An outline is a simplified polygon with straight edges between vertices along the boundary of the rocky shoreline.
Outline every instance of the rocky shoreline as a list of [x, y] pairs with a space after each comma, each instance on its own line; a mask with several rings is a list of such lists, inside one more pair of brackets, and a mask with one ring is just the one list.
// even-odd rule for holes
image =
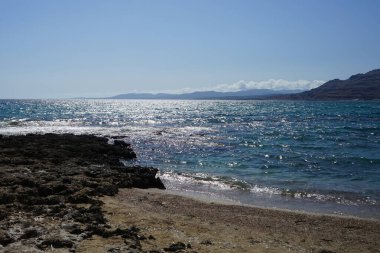
[[57, 249], [74, 252], [79, 242], [96, 235], [102, 237], [121, 236], [126, 240], [122, 250], [118, 249], [109, 252], [140, 252], [139, 248], [141, 237], [138, 227], [121, 227], [115, 228], [109, 225], [102, 211], [102, 202], [98, 197], [107, 196], [113, 196], [118, 193], [119, 188], [165, 188], [160, 179], [156, 177], [157, 169], [137, 166], [125, 167], [119, 160], [135, 159], [136, 155], [128, 144], [123, 141], [122, 137], [108, 138], [87, 135], [57, 134], [34, 135], [34, 134], [23, 136], [0, 136], [0, 252], [42, 252]]
[[109, 252], [114, 253], [141, 252], [152, 253], [175, 252], [189, 253], [224, 252], [255, 253], [274, 252], [350, 253], [363, 252], [380, 252], [380, 221], [302, 213], [243, 206], [209, 203], [173, 195], [157, 190], [166, 188], [157, 176], [158, 169], [135, 166], [124, 166], [121, 160], [135, 159], [136, 155], [122, 137], [98, 137], [89, 135], [55, 134], [35, 135], [31, 134], [24, 136], [0, 136], [0, 252], [8, 253], [31, 252], [60, 252], [95, 253]]

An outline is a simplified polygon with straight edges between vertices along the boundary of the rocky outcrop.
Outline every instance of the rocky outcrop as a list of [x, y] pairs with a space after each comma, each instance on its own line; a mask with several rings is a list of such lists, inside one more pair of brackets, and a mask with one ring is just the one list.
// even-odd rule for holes
[[[106, 195], [112, 196], [116, 194], [119, 188], [137, 187], [142, 188], [165, 188], [160, 179], [156, 177], [157, 169], [137, 166], [126, 167], [119, 161], [137, 158], [136, 155], [128, 144], [121, 139], [114, 140], [108, 138], [85, 135], [80, 136], [68, 134], [63, 135], [48, 134], [44, 135], [8, 136], [0, 136], [0, 251], [17, 252], [21, 249], [30, 250], [34, 252], [44, 251], [53, 248], [67, 248], [74, 252], [76, 245], [82, 240], [97, 235], [104, 237], [121, 236], [136, 250], [139, 244], [139, 230], [133, 227], [127, 228], [113, 228], [108, 225], [101, 208], [102, 204], [98, 197]], [[126, 243], [125, 248], [129, 247]]]

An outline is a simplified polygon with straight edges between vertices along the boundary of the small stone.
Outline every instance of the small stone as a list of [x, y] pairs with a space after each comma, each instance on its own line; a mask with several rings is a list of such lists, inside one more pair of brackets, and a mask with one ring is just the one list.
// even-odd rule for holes
[[212, 245], [213, 243], [209, 240], [205, 240], [203, 241], [199, 244], [208, 245]]
[[139, 236], [137, 236], [139, 240], [148, 240], [146, 239], [148, 238], [143, 235]]
[[337, 252], [325, 249], [321, 249], [323, 250], [318, 251], [318, 253], [335, 253]]
[[39, 231], [35, 229], [28, 229], [26, 230], [25, 230], [24, 234], [19, 238], [21, 239], [27, 239], [37, 237], [40, 235]]
[[185, 244], [181, 242], [176, 242], [178, 243], [171, 244], [168, 248], [164, 248], [165, 251], [172, 252], [176, 252], [181, 250], [185, 250], [186, 249], [186, 245]]
[[44, 241], [43, 241], [41, 245], [46, 247], [50, 247], [51, 246], [55, 248], [70, 248], [75, 244], [72, 241], [64, 239], [56, 238], [51, 238], [53, 239], [48, 239]]
[[257, 244], [261, 242], [259, 240], [251, 239], [250, 242], [252, 244]]

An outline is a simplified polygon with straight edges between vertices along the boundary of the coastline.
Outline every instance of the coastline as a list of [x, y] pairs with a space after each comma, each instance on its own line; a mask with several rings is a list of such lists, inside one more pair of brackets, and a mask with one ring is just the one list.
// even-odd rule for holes
[[[115, 197], [104, 197], [100, 199], [104, 202], [103, 210], [112, 226], [124, 226], [129, 224], [140, 228], [140, 233], [147, 238], [155, 238], [141, 241], [142, 250], [146, 252], [163, 252], [158, 250], [179, 242], [190, 247], [178, 252], [319, 252], [379, 252], [380, 246], [379, 238], [380, 230], [380, 221], [360, 218], [305, 213], [283, 210], [276, 210], [229, 203], [218, 203], [175, 195], [169, 192], [151, 189], [145, 190], [135, 189], [122, 189]], [[114, 243], [115, 237], [107, 241], [102, 241], [103, 248], [101, 248], [97, 239], [90, 239], [82, 241], [78, 248], [78, 252], [103, 252]]]
[[310, 213], [341, 216], [344, 217], [356, 217], [360, 218], [380, 220], [380, 215], [378, 206], [374, 205], [358, 205], [342, 203], [338, 203], [334, 201], [321, 201], [288, 195], [277, 192], [273, 193], [268, 191], [260, 192], [260, 187], [258, 192], [249, 190], [236, 189], [227, 185], [211, 185], [207, 182], [198, 181], [192, 182], [187, 182], [183, 180], [177, 180], [177, 177], [169, 178], [165, 176], [160, 178], [165, 185], [167, 191], [177, 195], [219, 203], [224, 203], [273, 209], [286, 210], [304, 213]]
[[[380, 219], [377, 215], [376, 217], [372, 216], [369, 217], [343, 213], [325, 212], [321, 211], [318, 209], [314, 210], [310, 208], [306, 210], [304, 208], [286, 207], [270, 205], [266, 204], [255, 204], [254, 202], [248, 203], [243, 202], [236, 200], [224, 197], [216, 196], [210, 196], [204, 193], [188, 192], [182, 192], [177, 190], [165, 189], [165, 191], [158, 189], [152, 188], [147, 189], [148, 190], [153, 193], [166, 194], [180, 197], [181, 198], [188, 199], [199, 202], [203, 202], [206, 204], [213, 204], [237, 206], [250, 208], [254, 208], [270, 210], [278, 211], [283, 212], [289, 212], [303, 215], [326, 216], [341, 218], [347, 218], [363, 220], [371, 221], [380, 222]], [[162, 183], [165, 183], [164, 179]], [[299, 200], [304, 201], [305, 200]]]
[[119, 159], [133, 159], [135, 155], [129, 144], [125, 143], [122, 137], [113, 137], [111, 142], [107, 138], [88, 135], [59, 134], [31, 135], [22, 136], [0, 136], [0, 252], [141, 252], [302, 252], [330, 253], [335, 252], [379, 252], [380, 220], [316, 214], [293, 211], [262, 208], [205, 198], [179, 196], [172, 192], [152, 189], [144, 190], [136, 188], [164, 188], [162, 182], [156, 177], [157, 169], [148, 167], [122, 166]]

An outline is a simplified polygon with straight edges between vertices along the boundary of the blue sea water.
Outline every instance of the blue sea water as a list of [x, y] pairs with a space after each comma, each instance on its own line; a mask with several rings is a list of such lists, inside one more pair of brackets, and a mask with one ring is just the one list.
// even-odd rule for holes
[[125, 136], [125, 140], [131, 143], [138, 156], [135, 161], [124, 163], [158, 167], [161, 177], [169, 190], [191, 195], [198, 194], [206, 197], [237, 201], [242, 203], [270, 207], [285, 208], [326, 213], [347, 214], [365, 217], [380, 218], [380, 101], [313, 101], [199, 101], [159, 100], [0, 100], [0, 135], [17, 135], [31, 133], [68, 133], [81, 134], [85, 133], [106, 136]]

